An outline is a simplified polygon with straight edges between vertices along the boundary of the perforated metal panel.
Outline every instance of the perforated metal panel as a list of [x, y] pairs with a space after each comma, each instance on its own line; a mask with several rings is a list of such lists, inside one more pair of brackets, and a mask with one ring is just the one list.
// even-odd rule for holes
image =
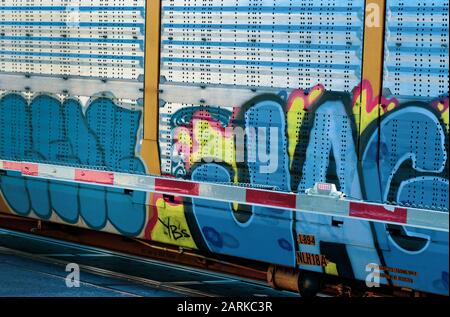
[[163, 0], [162, 64], [161, 74], [169, 81], [177, 82], [289, 88], [308, 87], [319, 82], [324, 84], [328, 90], [350, 90], [360, 81], [360, 58], [361, 54], [363, 1], [351, 1], [326, 0], [321, 2], [310, 0], [285, 0], [281, 1], [251, 0]]
[[434, 98], [444, 95], [448, 95], [449, 89], [449, 0], [387, 0], [387, 9], [386, 40], [385, 50], [386, 48], [384, 79], [384, 88], [389, 90], [391, 94], [398, 96], [413, 96], [419, 98]]
[[386, 182], [390, 185], [385, 190], [383, 199], [400, 203], [439, 208], [447, 204], [448, 190], [448, 113], [445, 98], [449, 92], [449, 0], [411, 0], [407, 1], [395, 0], [387, 0], [387, 11], [385, 45], [385, 61], [383, 87], [385, 97], [394, 97], [400, 100], [400, 104], [408, 103], [410, 107], [405, 109], [398, 109], [382, 118], [382, 128], [380, 137], [386, 150], [382, 155], [380, 165], [384, 170]]
[[[54, 93], [65, 91], [71, 94], [91, 96], [96, 90], [117, 90], [117, 97], [137, 98], [142, 87], [144, 51], [145, 0], [69, 0], [6, 0], [1, 2], [0, 13], [0, 69], [3, 74], [0, 80], [0, 89], [47, 91]], [[63, 85], [54, 78], [67, 80]], [[89, 84], [79, 78], [93, 80]], [[111, 81], [107, 86], [105, 81]], [[115, 89], [120, 86], [121, 90]]]
[[172, 129], [170, 118], [182, 108], [205, 106], [227, 112], [231, 115], [235, 106], [239, 107], [252, 98], [265, 92], [278, 93], [300, 88], [308, 89], [320, 83], [328, 90], [341, 91], [350, 91], [361, 82], [364, 1], [339, 0], [183, 0], [162, 0], [161, 97], [165, 104], [160, 110], [160, 140], [163, 172], [171, 173]]
[[[136, 147], [141, 137], [145, 38], [145, 0], [2, 0], [0, 8], [0, 133], [8, 142], [0, 146], [0, 157], [79, 165], [102, 166], [112, 169], [127, 171], [144, 170], [143, 165], [136, 157], [140, 151]], [[21, 130], [20, 135], [13, 128]], [[10, 142], [16, 138], [18, 142]]]
[[97, 77], [105, 78], [136, 79], [142, 72], [143, 48], [144, 0], [82, 1], [52, 0], [39, 0], [35, 1], [19, 0], [4, 0], [0, 9], [0, 58], [2, 71], [23, 73]]

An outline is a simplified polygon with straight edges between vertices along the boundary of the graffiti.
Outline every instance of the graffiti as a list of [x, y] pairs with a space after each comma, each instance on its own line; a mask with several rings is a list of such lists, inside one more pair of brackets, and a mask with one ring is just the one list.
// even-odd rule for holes
[[[57, 98], [44, 94], [36, 96], [29, 102], [20, 94], [6, 94], [0, 98], [0, 137], [2, 141], [0, 145], [1, 157], [7, 159], [36, 161], [63, 164], [102, 167], [112, 170], [145, 172], [144, 164], [135, 155], [136, 137], [140, 122], [141, 113], [117, 106], [110, 98], [104, 97], [91, 98], [84, 113], [80, 101], [68, 98], [62, 102]], [[106, 188], [84, 185], [77, 185], [18, 177], [13, 172], [0, 177], [0, 186], [4, 199], [15, 213], [24, 216], [34, 214], [41, 219], [50, 220], [61, 219], [64, 223], [75, 224], [82, 222], [92, 229], [104, 229], [109, 223], [119, 232], [126, 235], [136, 235], [142, 230], [146, 218], [145, 203], [145, 194], [136, 192], [128, 193]]]
[[[171, 115], [170, 124], [172, 129], [171, 176], [200, 181], [243, 184], [289, 192], [301, 192], [319, 182], [331, 182], [349, 197], [377, 202], [394, 201], [399, 204], [446, 210], [448, 203], [448, 97], [427, 103], [415, 101], [404, 102], [375, 96], [369, 83], [365, 81], [350, 93], [326, 91], [321, 84], [312, 88], [257, 96], [242, 105], [223, 109], [208, 106], [182, 108]], [[408, 266], [407, 270], [417, 272], [413, 286], [422, 290], [441, 293], [448, 293], [448, 261], [445, 248], [448, 244], [448, 236], [441, 232], [349, 219], [301, 213], [258, 206], [253, 207], [202, 199], [192, 199], [134, 192], [123, 192], [96, 186], [76, 185], [22, 178], [8, 172], [0, 178], [1, 192], [8, 205], [16, 214], [72, 224], [84, 224], [89, 228], [100, 230], [115, 230], [122, 234], [185, 247], [315, 271], [366, 281], [368, 263], [376, 264], [381, 268]], [[19, 94], [6, 94], [0, 100], [1, 139], [13, 141], [0, 143], [2, 158], [36, 160], [54, 163], [102, 167], [112, 170], [144, 172], [145, 167], [135, 153], [142, 113], [118, 106], [106, 97], [91, 98], [84, 109], [78, 100], [69, 98], [63, 101], [47, 95], [40, 95], [29, 101]], [[380, 283], [405, 286], [412, 284], [408, 279], [396, 279], [380, 269]], [[247, 131], [262, 129], [273, 132], [269, 137], [256, 133], [239, 135], [230, 131]], [[359, 119], [364, 113], [366, 120]]]
[[370, 124], [376, 122], [381, 113], [382, 116], [386, 114], [397, 107], [399, 103], [397, 99], [393, 98], [389, 99], [383, 96], [379, 96], [375, 95], [373, 91], [372, 86], [369, 81], [365, 80], [360, 84], [356, 87], [353, 92], [352, 104], [354, 105], [354, 108], [360, 108], [362, 114], [364, 114], [367, 120], [363, 122], [360, 128], [361, 134], [363, 133]]
[[217, 161], [222, 161], [232, 165], [235, 157], [234, 150], [235, 149], [234, 138], [226, 132], [226, 128], [229, 124], [231, 117], [231, 113], [221, 110], [216, 113], [208, 111], [207, 109], [198, 107], [189, 112], [183, 110], [171, 117], [171, 125], [174, 126], [174, 147], [172, 173], [177, 176], [184, 176], [194, 163], [205, 159], [209, 159]]
[[294, 157], [297, 144], [300, 142], [301, 131], [298, 127], [298, 123], [304, 121], [306, 110], [310, 109], [313, 104], [324, 94], [325, 89], [322, 85], [318, 85], [312, 88], [308, 94], [303, 89], [296, 90], [290, 94], [288, 102], [287, 115], [288, 132], [289, 146], [289, 156], [291, 163], [291, 168], [294, 161]]
[[169, 236], [169, 238], [173, 239], [176, 241], [180, 239], [181, 238], [189, 238], [191, 237], [189, 233], [188, 233], [186, 229], [181, 228], [181, 224], [179, 223], [174, 224], [170, 217], [168, 217], [165, 219], [158, 218], [159, 222], [164, 226], [167, 231], [165, 231], [165, 234]]
[[[145, 25], [144, 1], [133, 1], [134, 10], [119, 8], [121, 1], [110, 1], [115, 9], [99, 14], [94, 6], [79, 16], [77, 6], [63, 7], [62, 22], [53, 14], [47, 22], [40, 5], [33, 6], [32, 1], [2, 0], [2, 6], [0, 72], [0, 160], [31, 161], [133, 173], [162, 170], [167, 177], [268, 189], [283, 192], [303, 192], [318, 182], [332, 183], [350, 199], [397, 205], [396, 212], [383, 207], [372, 211], [400, 218], [407, 217], [400, 206], [411, 206], [448, 212], [449, 188], [448, 1], [383, 1], [383, 7], [374, 7], [372, 1], [286, 1], [162, 1], [161, 22]], [[370, 285], [387, 284], [411, 287], [411, 280], [396, 279], [389, 268], [401, 268], [414, 273], [414, 288], [448, 295], [448, 234], [438, 231], [225, 202], [43, 180], [24, 176], [12, 171], [0, 171], [0, 211], [179, 246], [366, 281]], [[128, 101], [145, 97], [145, 127], [140, 101]], [[26, 2], [27, 10], [14, 11], [15, 3]], [[62, 31], [77, 25], [82, 29], [69, 35]], [[162, 35], [160, 44], [154, 36], [153, 28]], [[351, 210], [357, 212], [360, 205], [355, 201]], [[43, 15], [31, 22], [30, 14]], [[115, 96], [98, 90], [113, 90]], [[112, 24], [97, 20], [117, 20]], [[68, 93], [86, 97], [66, 97]], [[13, 21], [2, 21], [12, 14]]]
[[[253, 215], [246, 221], [242, 221], [238, 214], [234, 212], [231, 204], [198, 199], [193, 199], [192, 204], [193, 213], [203, 238], [209, 250], [215, 252], [228, 254], [236, 256], [247, 257], [263, 261], [275, 261], [275, 263], [293, 266], [295, 261], [293, 236], [291, 232], [292, 224], [292, 213], [288, 211], [282, 211], [270, 208], [260, 207], [253, 207], [250, 211], [240, 210], [240, 214], [249, 213]], [[192, 175], [192, 180], [201, 181], [230, 182], [233, 177], [228, 168], [215, 164], [206, 164], [196, 168]], [[255, 243], [264, 247], [264, 252], [255, 247]]]
[[166, 197], [160, 194], [151, 194], [150, 203], [151, 216], [150, 216], [145, 229], [145, 238], [150, 240], [172, 244], [193, 249], [198, 249], [194, 238], [192, 235], [186, 214], [187, 206], [184, 204], [182, 199], [177, 197]]
[[[369, 82], [365, 81], [350, 93], [328, 92], [320, 84], [309, 90], [295, 90], [287, 94], [283, 92], [277, 95], [261, 95], [227, 113], [219, 118], [214, 107], [203, 107], [200, 114], [198, 108], [182, 108], [182, 116], [191, 120], [172, 121], [175, 133], [173, 139], [175, 147], [182, 150], [183, 156], [189, 164], [184, 164], [183, 176], [192, 180], [226, 183], [245, 183], [255, 187], [262, 186], [282, 191], [303, 191], [318, 182], [332, 182], [349, 197], [377, 202], [395, 201], [401, 204], [444, 210], [448, 203], [448, 161], [446, 151], [448, 144], [448, 98], [429, 102], [400, 102], [396, 99], [375, 96]], [[367, 277], [366, 267], [368, 263], [377, 263], [381, 267], [397, 267], [409, 263], [408, 269], [419, 273], [414, 282], [416, 287], [430, 291], [437, 291], [429, 281], [442, 279], [435, 275], [447, 269], [449, 259], [444, 259], [446, 252], [439, 245], [448, 245], [448, 238], [438, 232], [332, 217], [291, 212], [259, 207], [249, 207], [200, 199], [185, 199], [183, 203], [192, 231], [201, 233], [195, 240], [203, 241], [206, 249], [213, 252], [254, 259], [321, 272], [363, 280]], [[215, 139], [226, 139], [226, 128], [231, 126], [245, 129], [257, 127], [277, 128], [277, 168], [271, 173], [260, 172], [261, 160], [240, 162], [236, 156], [238, 146], [235, 138], [216, 144], [227, 144], [228, 159], [205, 161], [205, 157], [223, 158], [214, 151], [200, 151], [198, 147], [182, 147], [187, 138], [180, 137], [180, 130], [194, 144], [207, 144], [205, 134], [198, 128], [199, 123], [192, 119], [205, 120], [204, 127], [215, 131]], [[251, 138], [245, 135], [244, 157], [248, 158], [263, 145], [270, 152], [266, 139]], [[409, 280], [396, 279], [384, 273], [380, 275], [380, 282], [408, 286]], [[299, 235], [317, 237], [314, 244], [298, 244], [295, 238]], [[429, 258], [436, 258], [435, 269], [423, 271], [426, 262], [429, 269]], [[367, 120], [358, 120], [362, 112]], [[175, 113], [173, 118], [179, 118], [181, 114]], [[315, 257], [305, 255], [322, 255]]]

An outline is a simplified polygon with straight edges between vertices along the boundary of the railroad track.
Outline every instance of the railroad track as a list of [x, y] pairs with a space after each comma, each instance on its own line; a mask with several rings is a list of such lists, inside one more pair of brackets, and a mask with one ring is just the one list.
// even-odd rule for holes
[[[0, 218], [4, 229], [0, 228], [0, 245], [19, 255], [38, 261], [57, 264], [61, 266], [76, 261], [84, 272], [118, 279], [153, 288], [186, 296], [206, 297], [275, 296], [299, 297], [297, 293], [272, 289], [267, 283], [267, 267], [260, 263], [247, 263], [241, 259], [237, 262], [226, 257], [218, 258], [211, 258], [191, 250], [178, 249], [129, 238], [60, 225], [39, 222], [28, 219], [2, 215]], [[384, 297], [399, 296], [403, 297], [420, 296], [429, 296], [429, 294], [419, 294], [406, 290], [398, 290], [394, 292], [390, 290], [374, 293], [368, 292], [356, 285], [352, 285], [351, 281], [336, 281], [327, 281], [325, 288], [316, 296], [323, 297]], [[146, 266], [155, 267], [157, 272], [165, 268], [160, 276], [147, 276], [140, 274], [141, 267], [134, 272], [128, 270], [122, 271], [114, 266], [109, 265], [110, 259], [135, 264], [140, 263]], [[180, 271], [185, 273], [171, 280], [160, 280], [161, 277]], [[42, 248], [43, 245], [51, 246], [52, 252]], [[57, 250], [59, 247], [67, 250], [66, 254]], [[181, 277], [186, 274], [190, 277], [186, 280]], [[86, 261], [90, 258], [98, 261]], [[14, 239], [5, 240], [8, 236]]]
[[[80, 264], [79, 266], [82, 272], [87, 272], [106, 277], [109, 277], [115, 279], [123, 280], [137, 284], [148, 286], [184, 295], [188, 296], [203, 297], [216, 297], [215, 295], [175, 285], [168, 283], [163, 283], [155, 280], [134, 276], [92, 266]], [[0, 254], [12, 255], [37, 261], [50, 264], [54, 264], [65, 267], [72, 262], [66, 261], [40, 255], [33, 254], [16, 250], [0, 247]], [[108, 288], [106, 287], [92, 284], [87, 282], [81, 281], [81, 284], [90, 284], [97, 287]], [[122, 291], [122, 293], [132, 296], [141, 296], [139, 295]]]
[[[133, 284], [139, 286], [160, 290], [182, 296], [196, 297], [273, 296], [298, 296], [293, 293], [274, 290], [262, 283], [227, 275], [214, 273], [139, 257], [118, 252], [91, 247], [15, 231], [0, 229], [0, 254], [23, 258], [60, 267], [62, 272], [69, 263], [77, 263], [83, 275], [87, 273]], [[142, 296], [135, 293], [122, 291], [124, 296]], [[85, 282], [88, 286], [93, 283]]]

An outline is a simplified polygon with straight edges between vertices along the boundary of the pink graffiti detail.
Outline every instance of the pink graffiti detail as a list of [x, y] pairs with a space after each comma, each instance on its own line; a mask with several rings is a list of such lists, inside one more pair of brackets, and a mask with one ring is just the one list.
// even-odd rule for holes
[[230, 119], [230, 125], [234, 125], [234, 124], [238, 117], [239, 113], [241, 109], [241, 108], [237, 106], [233, 106], [232, 115]]
[[[194, 113], [190, 122], [185, 127], [177, 127], [174, 131], [174, 144], [176, 151], [184, 156], [185, 167], [188, 171], [191, 167], [191, 156], [200, 151], [201, 151], [201, 136], [195, 131], [201, 124], [208, 123], [208, 130], [215, 132], [224, 139], [233, 137], [232, 133], [228, 130], [219, 122], [212, 117], [208, 111], [204, 110], [199, 110]], [[188, 137], [190, 141], [190, 144], [186, 144], [182, 139]]]
[[365, 90], [366, 96], [365, 100], [361, 100], [362, 105], [365, 105], [365, 109], [366, 113], [371, 113], [376, 108], [380, 106], [381, 110], [383, 114], [391, 110], [399, 105], [399, 101], [395, 98], [388, 99], [383, 96], [379, 97], [374, 94], [372, 84], [367, 80], [363, 80], [360, 85], [356, 86], [353, 92], [353, 96], [352, 100], [354, 108], [359, 102]]
[[151, 234], [158, 221], [158, 212], [157, 205], [156, 203], [158, 199], [163, 197], [163, 195], [161, 194], [151, 194], [150, 196], [149, 211], [148, 220], [146, 226], [145, 225], [144, 236], [145, 238], [151, 240]]
[[442, 100], [436, 100], [432, 102], [431, 106], [440, 112], [438, 113], [444, 114], [449, 108], [449, 99], [448, 97]]
[[288, 104], [287, 111], [289, 112], [294, 104], [294, 101], [298, 99], [296, 98], [300, 98], [303, 100], [304, 106], [304, 110], [308, 110], [317, 100], [319, 100], [325, 91], [325, 87], [321, 84], [319, 84], [310, 89], [308, 93], [303, 89], [297, 89], [291, 92], [290, 97], [289, 95], [287, 106]]

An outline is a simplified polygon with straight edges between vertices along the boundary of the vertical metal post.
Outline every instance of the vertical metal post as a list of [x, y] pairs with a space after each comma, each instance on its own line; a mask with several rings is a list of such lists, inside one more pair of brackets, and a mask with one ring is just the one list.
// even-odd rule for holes
[[[369, 89], [372, 92], [370, 98], [376, 99], [377, 103], [381, 104], [384, 55], [384, 42], [386, 11], [386, 0], [366, 0], [365, 7], [364, 32], [363, 65], [361, 90], [365, 96], [369, 95]], [[375, 120], [378, 122], [380, 115], [380, 106], [373, 109], [368, 108], [369, 104], [363, 101], [360, 111], [360, 122], [359, 131], [361, 136], [367, 126]], [[362, 155], [362, 149], [360, 144], [360, 159]]]
[[159, 105], [158, 96], [159, 74], [160, 52], [160, 44], [161, 0], [146, 0], [146, 21], [145, 44], [145, 73], [144, 108], [144, 139], [142, 145], [142, 156], [151, 174], [160, 174], [160, 161], [158, 141], [158, 127]]

